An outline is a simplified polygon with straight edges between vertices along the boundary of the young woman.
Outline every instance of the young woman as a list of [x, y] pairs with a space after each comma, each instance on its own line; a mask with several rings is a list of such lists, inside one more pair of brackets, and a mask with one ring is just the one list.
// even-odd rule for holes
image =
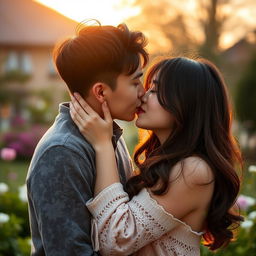
[[146, 93], [142, 98], [142, 104], [138, 110], [137, 127], [151, 131], [149, 138], [136, 148], [134, 160], [140, 170], [129, 179], [124, 190], [120, 182], [115, 157], [114, 149], [111, 141], [112, 133], [112, 119], [106, 103], [103, 104], [104, 119], [97, 115], [79, 95], [75, 94], [71, 106], [71, 115], [78, 128], [95, 149], [97, 174], [95, 189], [95, 197], [87, 205], [93, 216], [92, 232], [95, 250], [99, 249], [102, 255], [191, 255], [200, 255], [200, 242], [203, 235], [205, 245], [214, 250], [227, 245], [233, 237], [233, 230], [243, 218], [234, 211], [234, 205], [240, 186], [240, 181], [235, 169], [241, 164], [241, 156], [237, 145], [231, 133], [231, 111], [226, 88], [221, 75], [215, 66], [207, 60], [201, 59], [196, 60], [185, 58], [166, 58], [156, 63], [150, 68], [145, 80]]

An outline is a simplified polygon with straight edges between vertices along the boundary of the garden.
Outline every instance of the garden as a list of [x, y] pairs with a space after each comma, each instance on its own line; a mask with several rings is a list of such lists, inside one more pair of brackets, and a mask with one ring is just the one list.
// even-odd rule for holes
[[[26, 132], [13, 134], [9, 132], [2, 136], [2, 140], [7, 144], [1, 149], [0, 172], [0, 256], [14, 256], [18, 255], [25, 256], [30, 254], [31, 241], [29, 227], [25, 181], [31, 155], [35, 146], [44, 130], [35, 126], [33, 132], [27, 133]], [[256, 193], [256, 162], [246, 166], [244, 172], [244, 178], [242, 190], [237, 200], [241, 212], [245, 219], [240, 228], [236, 240], [230, 244], [227, 248], [218, 252], [214, 255], [222, 255], [229, 256], [238, 255], [256, 255], [256, 201], [255, 197]], [[213, 255], [208, 249], [202, 246], [202, 255]]]
[[[25, 180], [30, 161], [36, 145], [51, 123], [47, 122], [47, 113], [50, 113], [49, 109], [40, 107], [38, 108], [30, 109], [32, 122], [28, 122], [18, 115], [14, 116], [11, 121], [10, 129], [3, 129], [0, 133], [0, 256], [23, 256], [30, 255], [31, 241], [29, 226]], [[252, 256], [256, 255], [256, 156], [256, 118], [255, 114], [256, 84], [255, 77], [256, 61], [255, 57], [237, 88], [235, 100], [236, 110], [237, 116], [234, 128], [234, 132], [239, 140], [243, 153], [245, 162], [243, 172], [243, 180], [240, 194], [237, 200], [241, 213], [245, 219], [238, 231], [236, 237], [232, 243], [226, 248], [213, 253], [203, 246], [201, 247], [202, 255], [207, 256], [213, 255], [220, 256]], [[126, 128], [125, 138], [131, 153], [137, 141], [137, 135], [136, 130], [131, 123]], [[47, 100], [43, 106], [47, 106]]]

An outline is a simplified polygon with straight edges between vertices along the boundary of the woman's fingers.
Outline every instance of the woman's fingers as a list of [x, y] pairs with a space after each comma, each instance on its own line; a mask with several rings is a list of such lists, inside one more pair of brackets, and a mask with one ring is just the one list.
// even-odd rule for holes
[[[74, 95], [76, 97], [71, 96], [73, 105], [75, 109], [82, 119], [85, 119], [91, 117], [99, 117], [97, 112], [94, 111], [89, 105], [80, 95], [80, 94], [75, 92]], [[107, 101], [102, 104], [103, 115], [104, 113], [104, 119], [108, 122], [113, 122], [110, 111], [107, 105]]]
[[98, 113], [91, 109], [91, 108], [83, 99], [81, 100], [78, 95], [78, 100], [71, 96], [72, 100], [70, 103], [70, 114], [72, 119], [79, 129], [79, 130], [87, 140], [89, 142], [95, 147], [97, 147], [97, 145], [101, 145], [101, 143], [105, 143], [107, 141], [111, 141], [113, 133], [113, 124], [112, 120], [111, 115], [108, 108], [105, 103], [102, 107], [105, 119], [102, 119]]
[[86, 134], [88, 129], [90, 130], [92, 128], [100, 122], [105, 120], [100, 118], [98, 114], [95, 112], [98, 115], [96, 115], [93, 113], [90, 115], [84, 110], [80, 104], [75, 98], [71, 96], [70, 109], [70, 113], [73, 120], [78, 127], [81, 133]]
[[74, 95], [74, 96], [78, 103], [79, 103], [86, 113], [92, 116], [94, 115], [98, 115], [97, 114], [89, 105], [80, 95], [80, 94], [75, 92]]
[[79, 128], [80, 129], [84, 126], [86, 118], [82, 118], [79, 114], [75, 108], [74, 104], [71, 101], [70, 103], [70, 112], [72, 119]]
[[89, 117], [89, 115], [83, 108], [80, 104], [75, 98], [71, 96], [71, 101], [75, 111], [77, 112], [82, 119], [88, 119]]

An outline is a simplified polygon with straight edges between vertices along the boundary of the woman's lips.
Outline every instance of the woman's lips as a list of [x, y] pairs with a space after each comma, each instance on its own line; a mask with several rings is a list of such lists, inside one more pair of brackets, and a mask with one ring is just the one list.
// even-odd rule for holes
[[146, 112], [140, 107], [138, 107], [136, 113], [138, 115]]

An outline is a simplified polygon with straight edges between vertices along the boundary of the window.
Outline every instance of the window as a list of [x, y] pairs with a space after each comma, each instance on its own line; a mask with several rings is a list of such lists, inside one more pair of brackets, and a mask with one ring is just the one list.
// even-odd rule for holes
[[19, 69], [19, 65], [18, 56], [17, 52], [16, 52], [13, 51], [8, 54], [7, 59], [5, 66], [5, 72], [9, 72], [14, 70], [18, 70]]
[[26, 74], [32, 74], [32, 64], [30, 55], [27, 53], [25, 52], [21, 54], [20, 65], [20, 67], [21, 71], [22, 71]]
[[8, 54], [7, 59], [5, 66], [5, 72], [8, 73], [14, 71], [20, 71], [24, 74], [31, 75], [33, 70], [32, 69], [32, 63], [30, 55], [26, 52], [20, 52], [12, 51]]

